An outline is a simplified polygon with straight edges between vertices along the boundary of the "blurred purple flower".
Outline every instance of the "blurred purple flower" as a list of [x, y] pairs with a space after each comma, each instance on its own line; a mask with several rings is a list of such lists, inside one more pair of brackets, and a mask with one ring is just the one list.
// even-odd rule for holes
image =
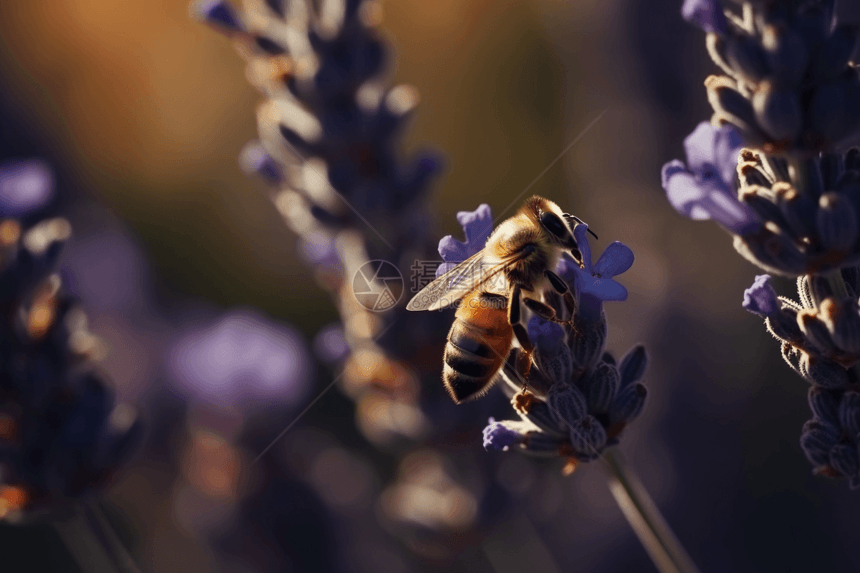
[[52, 198], [54, 191], [54, 179], [52, 171], [48, 164], [37, 159], [19, 161], [10, 161], [0, 164], [0, 217], [19, 216], [39, 208], [46, 204]]
[[253, 174], [259, 176], [268, 183], [274, 185], [281, 183], [283, 180], [283, 169], [271, 156], [259, 140], [253, 140], [245, 145], [240, 154], [240, 165], [244, 172], [249, 175]]
[[325, 362], [333, 363], [338, 361], [345, 357], [349, 351], [349, 347], [346, 341], [343, 328], [340, 323], [333, 323], [324, 327], [316, 335], [313, 342], [313, 347], [315, 355]]
[[681, 12], [684, 19], [689, 22], [702, 28], [705, 32], [722, 34], [727, 31], [727, 21], [723, 9], [719, 0], [685, 0]]
[[215, 403], [245, 402], [259, 400], [273, 400], [288, 404], [295, 404], [304, 397], [311, 384], [308, 350], [300, 334], [290, 327], [275, 323], [254, 312], [248, 311], [233, 311], [213, 321], [201, 321], [188, 328], [169, 352], [168, 368], [175, 382], [196, 398]]
[[757, 275], [752, 286], [744, 291], [743, 308], [752, 313], [760, 316], [764, 318], [774, 313], [780, 309], [780, 305], [776, 293], [771, 284], [771, 276], [766, 275]]
[[139, 244], [128, 234], [119, 230], [102, 228], [91, 233], [74, 235], [65, 248], [60, 263], [71, 292], [87, 302], [89, 308], [99, 311], [128, 313], [132, 310], [144, 310], [149, 306], [151, 295], [150, 275], [147, 262]]
[[662, 184], [673, 207], [680, 213], [694, 220], [713, 219], [736, 234], [744, 234], [761, 226], [761, 220], [749, 206], [740, 202], [733, 186], [738, 154], [742, 146], [741, 137], [738, 131], [730, 125], [715, 129], [709, 122], [702, 122], [685, 140], [684, 145], [687, 158], [687, 166], [679, 160], [674, 160], [664, 165], [662, 172]]
[[241, 31], [242, 27], [235, 9], [229, 2], [222, 0], [202, 0], [192, 4], [192, 10], [198, 18], [208, 23], [219, 27], [225, 31]]
[[588, 320], [599, 320], [603, 301], [625, 301], [628, 295], [625, 287], [612, 279], [628, 270], [634, 262], [633, 252], [623, 243], [616, 241], [609, 245], [593, 266], [587, 232], [588, 226], [581, 223], [574, 228], [574, 236], [581, 254], [583, 266], [581, 267], [573, 260], [566, 258], [559, 263], [558, 272], [567, 282], [572, 283], [580, 298], [579, 313]]
[[439, 266], [436, 272], [437, 278], [471, 256], [483, 249], [493, 229], [493, 218], [491, 208], [486, 204], [481, 204], [474, 212], [464, 211], [458, 212], [456, 216], [459, 223], [463, 228], [467, 242], [462, 242], [455, 239], [450, 235], [442, 238], [437, 249], [445, 262]]

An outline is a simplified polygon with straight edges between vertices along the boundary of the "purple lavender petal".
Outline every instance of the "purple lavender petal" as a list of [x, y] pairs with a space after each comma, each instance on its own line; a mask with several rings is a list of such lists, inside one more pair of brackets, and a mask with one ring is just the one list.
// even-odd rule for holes
[[0, 164], [0, 217], [19, 216], [43, 206], [52, 198], [54, 190], [54, 179], [52, 171], [48, 164], [38, 159], [20, 161], [12, 161]]
[[623, 273], [631, 267], [634, 261], [634, 256], [632, 250], [621, 242], [616, 241], [609, 245], [601, 255], [594, 267], [593, 271], [599, 276], [604, 277], [614, 277]]
[[217, 25], [227, 30], [238, 31], [242, 29], [239, 19], [234, 8], [230, 3], [223, 0], [203, 0], [191, 6], [196, 13], [198, 17], [208, 23]]
[[579, 224], [574, 228], [573, 232], [578, 248], [581, 254], [581, 258], [584, 268], [584, 270], [590, 273], [592, 269], [592, 259], [590, 246], [587, 233], [588, 225], [584, 224]]
[[245, 400], [273, 399], [286, 403], [296, 403], [303, 398], [309, 388], [309, 366], [307, 349], [301, 336], [292, 328], [272, 322], [254, 312], [236, 311], [215, 320], [198, 322], [188, 329], [176, 344], [168, 357], [168, 367], [175, 381], [198, 399], [215, 403], [232, 403]]
[[457, 241], [452, 235], [443, 237], [439, 242], [438, 251], [445, 262], [437, 268], [436, 277], [441, 276], [460, 263], [483, 249], [493, 228], [493, 220], [491, 208], [486, 204], [482, 204], [474, 211], [470, 212], [466, 211], [458, 212], [456, 216], [464, 231], [466, 242]]
[[545, 320], [535, 315], [529, 321], [527, 330], [528, 330], [529, 337], [545, 356], [551, 356], [556, 354], [564, 343], [564, 330], [559, 324]]
[[757, 275], [752, 286], [744, 291], [743, 308], [750, 312], [758, 315], [763, 318], [778, 311], [780, 307], [776, 292], [771, 285], [771, 277], [766, 274], [764, 275]]
[[698, 172], [702, 170], [704, 166], [714, 163], [715, 159], [716, 139], [716, 130], [709, 122], [701, 122], [697, 126], [684, 140], [684, 147], [689, 170], [693, 172]]
[[695, 174], [697, 180], [701, 182], [718, 179], [730, 190], [734, 181], [739, 151], [742, 147], [742, 138], [739, 132], [732, 126], [724, 126], [716, 128], [708, 122], [701, 122], [692, 133], [685, 138], [684, 145], [689, 171]]
[[675, 159], [665, 164], [661, 171], [661, 183], [664, 189], [667, 187], [668, 181], [671, 177], [679, 173], [690, 173], [685, 165], [682, 161]]
[[714, 163], [720, 172], [722, 180], [728, 183], [734, 181], [736, 175], [739, 156], [740, 151], [743, 147], [743, 141], [740, 132], [734, 127], [729, 124], [715, 130], [714, 155]]
[[714, 32], [720, 34], [727, 32], [727, 21], [721, 5], [717, 0], [685, 0], [681, 12], [683, 18], [687, 21], [698, 26], [708, 33]]
[[702, 220], [713, 219], [735, 233], [743, 234], [759, 226], [760, 221], [757, 215], [747, 206], [734, 197], [732, 191], [720, 180], [699, 181], [691, 174], [684, 172], [676, 172], [668, 177], [665, 189], [669, 201], [678, 212], [694, 220]]
[[489, 423], [483, 431], [483, 443], [485, 450], [508, 450], [509, 446], [514, 445], [522, 441], [522, 437], [520, 433], [507, 427], [501, 422], [497, 422], [491, 417], [488, 421]]
[[584, 294], [591, 295], [603, 301], [625, 301], [628, 297], [628, 291], [623, 285], [611, 279], [593, 279], [589, 281], [585, 279], [582, 283], [582, 287], [578, 289], [581, 295]]

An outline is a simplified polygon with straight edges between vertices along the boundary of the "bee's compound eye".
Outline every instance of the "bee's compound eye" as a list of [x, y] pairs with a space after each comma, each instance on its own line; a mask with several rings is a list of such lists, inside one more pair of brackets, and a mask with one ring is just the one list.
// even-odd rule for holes
[[566, 238], [569, 234], [568, 228], [566, 226], [554, 213], [545, 212], [540, 214], [540, 221], [543, 227], [545, 228], [558, 238]]

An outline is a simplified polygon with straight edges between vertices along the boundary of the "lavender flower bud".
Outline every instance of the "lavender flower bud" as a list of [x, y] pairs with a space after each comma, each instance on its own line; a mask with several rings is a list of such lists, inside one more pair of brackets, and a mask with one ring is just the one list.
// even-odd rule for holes
[[619, 386], [619, 376], [618, 371], [614, 366], [601, 362], [591, 374], [579, 382], [587, 399], [589, 410], [600, 413], [607, 412], [611, 405]]
[[633, 420], [642, 412], [648, 393], [647, 389], [642, 383], [635, 383], [622, 388], [615, 398], [609, 411], [609, 417], [610, 425], [622, 423], [626, 424]]
[[806, 353], [801, 353], [799, 368], [801, 374], [809, 383], [817, 384], [825, 388], [837, 389], [847, 387], [849, 383], [849, 377], [845, 368], [829, 360], [823, 358], [811, 356]]
[[816, 199], [809, 194], [801, 194], [794, 187], [787, 183], [781, 182], [774, 184], [772, 189], [775, 195], [775, 203], [779, 207], [788, 226], [788, 230], [796, 237], [802, 237], [813, 236], [816, 230], [815, 214], [818, 206]]
[[840, 424], [839, 416], [840, 402], [842, 394], [838, 391], [826, 389], [816, 386], [812, 386], [809, 391], [808, 397], [810, 407], [816, 417], [834, 426]]
[[734, 82], [725, 77], [709, 76], [705, 82], [705, 86], [708, 91], [708, 99], [718, 116], [725, 119], [742, 131], [748, 144], [759, 141], [764, 139], [758, 128], [755, 111], [752, 104], [737, 90]]
[[786, 85], [796, 85], [802, 81], [809, 55], [806, 45], [801, 36], [789, 27], [769, 25], [764, 28], [762, 35], [762, 43], [765, 53], [765, 57], [770, 67], [773, 77], [778, 81]]
[[816, 301], [823, 301], [834, 296], [834, 291], [829, 281], [821, 275], [816, 274], [808, 276], [806, 283], [809, 289], [812, 303], [811, 307], [816, 309], [817, 305]]
[[817, 228], [819, 238], [825, 248], [840, 252], [850, 252], [857, 241], [858, 235], [858, 225], [857, 214], [851, 203], [836, 193], [826, 193], [820, 197], [817, 218]]
[[820, 316], [832, 337], [835, 343], [842, 352], [853, 353], [860, 352], [860, 314], [856, 303], [853, 299], [843, 300], [841, 305], [831, 298], [822, 301]]
[[788, 306], [786, 306], [766, 318], [766, 326], [769, 332], [778, 338], [796, 344], [800, 344], [803, 340], [803, 334], [798, 326], [797, 315], [797, 310]]
[[574, 423], [570, 430], [570, 441], [574, 449], [577, 453], [577, 457], [583, 460], [592, 460], [598, 457], [600, 448], [602, 448], [606, 442], [607, 438], [606, 432], [602, 425], [592, 416], [588, 415]]
[[558, 422], [565, 428], [586, 416], [588, 412], [588, 408], [585, 397], [581, 391], [576, 387], [570, 384], [557, 384], [552, 387], [547, 397], [547, 401], [550, 411]]
[[530, 432], [524, 437], [521, 450], [524, 453], [536, 456], [549, 457], [558, 457], [568, 444], [563, 437], [557, 437], [557, 435], [534, 431], [536, 432]]
[[851, 391], [845, 393], [839, 405], [838, 414], [839, 423], [852, 438], [854, 438], [860, 435], [860, 393]]
[[602, 355], [607, 335], [607, 326], [605, 320], [599, 320], [594, 322], [578, 323], [577, 329], [569, 339], [568, 345], [571, 352], [573, 368], [575, 372], [587, 371]]
[[620, 388], [624, 388], [640, 380], [644, 374], [648, 364], [648, 355], [644, 346], [640, 344], [634, 347], [624, 356], [618, 369], [620, 377]]
[[797, 320], [801, 330], [808, 340], [822, 353], [826, 354], [836, 352], [837, 348], [831, 337], [825, 324], [818, 317], [818, 312], [812, 308], [799, 312]]
[[856, 26], [846, 26], [837, 27], [819, 49], [810, 68], [813, 76], [816, 80], [824, 80], [836, 77], [846, 69], [857, 45], [858, 35], [858, 30]]
[[837, 442], [839, 438], [839, 434], [837, 429], [829, 424], [820, 420], [813, 419], [806, 422], [804, 425], [800, 440], [801, 447], [808, 460], [815, 466], [822, 466], [830, 463], [830, 451]]
[[550, 406], [547, 402], [540, 400], [536, 400], [530, 405], [527, 417], [518, 411], [520, 416], [536, 426], [543, 432], [558, 438], [562, 438], [566, 437], [568, 430], [568, 426], [560, 422], [556, 409]]
[[535, 315], [529, 322], [528, 328], [529, 336], [537, 348], [533, 357], [536, 367], [554, 384], [562, 384], [568, 382], [572, 375], [572, 365], [570, 349], [565, 345], [565, 336], [563, 328], [557, 323], [546, 321]]
[[733, 36], [726, 39], [725, 55], [727, 62], [744, 81], [751, 84], [757, 83], [767, 75], [769, 71], [763, 51], [754, 38], [746, 36]]
[[830, 466], [846, 477], [851, 476], [855, 476], [860, 470], [860, 460], [857, 449], [846, 444], [837, 444], [830, 450], [829, 462]]

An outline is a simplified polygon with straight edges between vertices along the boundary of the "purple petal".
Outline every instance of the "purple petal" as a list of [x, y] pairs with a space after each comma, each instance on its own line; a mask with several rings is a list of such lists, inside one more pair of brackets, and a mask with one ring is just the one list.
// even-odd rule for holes
[[564, 341], [564, 330], [559, 324], [549, 321], [544, 320], [538, 316], [534, 316], [529, 320], [528, 327], [528, 335], [531, 340], [545, 356], [552, 356], [557, 354]]
[[709, 122], [702, 122], [696, 127], [694, 131], [685, 138], [684, 143], [684, 147], [689, 170], [695, 173], [701, 171], [703, 167], [708, 164], [713, 164], [715, 160], [716, 136], [716, 130]]
[[592, 269], [592, 264], [591, 251], [587, 232], [588, 228], [588, 224], [577, 224], [573, 231], [577, 246], [581, 253], [584, 270], [590, 273]]
[[625, 287], [619, 283], [611, 279], [594, 279], [591, 281], [583, 281], [582, 288], [578, 290], [582, 294], [588, 294], [594, 296], [602, 301], [623, 301], [627, 299], [628, 293]]
[[743, 146], [742, 136], [736, 128], [730, 125], [726, 125], [715, 130], [714, 153], [713, 161], [720, 172], [722, 180], [729, 185], [735, 180], [739, 154]]
[[223, 0], [205, 0], [199, 2], [192, 6], [198, 17], [208, 23], [216, 25], [227, 31], [240, 31], [242, 27], [235, 9], [230, 3]]
[[764, 318], [778, 311], [780, 306], [776, 293], [771, 284], [771, 276], [766, 275], [757, 275], [752, 286], [744, 291], [743, 308], [750, 312], [758, 315]]
[[594, 273], [602, 277], [606, 277], [610, 278], [622, 274], [631, 267], [634, 261], [634, 256], [632, 250], [621, 242], [616, 241], [609, 245], [598, 260], [593, 269]]
[[727, 21], [721, 5], [718, 0], [685, 0], [681, 12], [682, 16], [685, 20], [698, 26], [705, 31], [709, 33], [714, 32], [720, 34], [725, 33], [727, 29]]
[[522, 441], [522, 437], [520, 433], [507, 427], [501, 422], [496, 422], [493, 418], [489, 418], [489, 424], [483, 431], [483, 443], [485, 450], [493, 449], [496, 450], [507, 450], [510, 446], [518, 443]]
[[469, 252], [468, 245], [455, 239], [453, 236], [449, 235], [441, 239], [438, 246], [438, 251], [444, 261], [454, 263], [456, 264], [466, 259], [470, 256], [468, 253]]
[[493, 220], [491, 208], [488, 204], [481, 204], [476, 210], [471, 212], [465, 211], [458, 212], [456, 217], [460, 225], [463, 227], [467, 241], [470, 245], [479, 241], [483, 247], [493, 228]]
[[439, 244], [438, 251], [446, 263], [454, 263], [454, 265], [444, 264], [437, 268], [436, 277], [440, 276], [457, 264], [467, 259], [484, 248], [493, 227], [492, 211], [487, 204], [482, 204], [475, 211], [469, 212], [465, 211], [457, 213], [457, 219], [463, 228], [466, 238], [466, 242], [459, 241], [450, 235], [443, 238]]
[[661, 183], [663, 188], [666, 189], [668, 181], [673, 175], [680, 173], [686, 173], [690, 174], [686, 166], [682, 161], [675, 159], [665, 164], [661, 171]]
[[679, 172], [670, 177], [665, 188], [669, 201], [678, 212], [694, 220], [702, 220], [713, 219], [735, 233], [743, 234], [760, 225], [760, 218], [746, 205], [741, 203], [722, 182], [714, 180], [699, 182], [691, 174]]
[[19, 216], [43, 206], [51, 199], [54, 191], [54, 179], [51, 169], [47, 163], [36, 159], [21, 161], [10, 161], [0, 165], [0, 216]]

